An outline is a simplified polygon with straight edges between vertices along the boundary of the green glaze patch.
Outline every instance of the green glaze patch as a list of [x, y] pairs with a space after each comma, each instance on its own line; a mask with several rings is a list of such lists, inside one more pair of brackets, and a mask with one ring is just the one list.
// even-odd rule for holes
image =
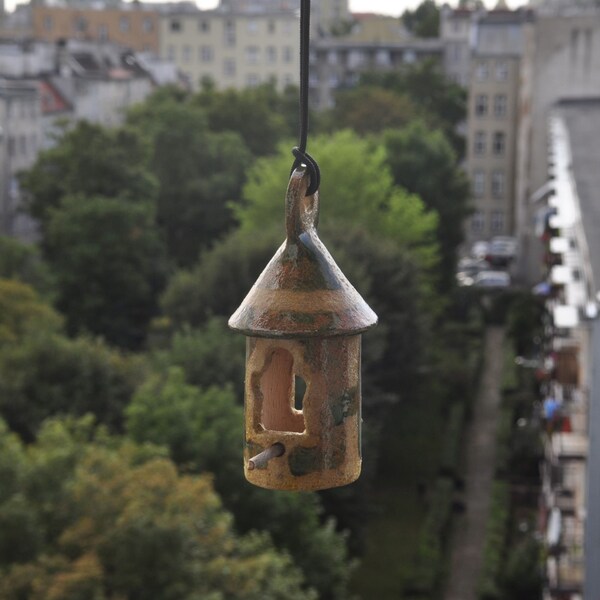
[[347, 417], [357, 414], [359, 407], [357, 388], [353, 388], [345, 391], [342, 395], [330, 400], [329, 403], [329, 407], [333, 417], [335, 426], [341, 425]]
[[309, 448], [298, 446], [291, 451], [288, 456], [288, 462], [291, 474], [295, 476], [301, 476], [318, 471], [322, 470], [322, 455], [318, 447]]

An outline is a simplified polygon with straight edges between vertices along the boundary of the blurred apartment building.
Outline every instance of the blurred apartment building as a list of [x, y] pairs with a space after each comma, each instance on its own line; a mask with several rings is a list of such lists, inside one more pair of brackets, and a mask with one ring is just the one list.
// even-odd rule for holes
[[[327, 35], [338, 26], [351, 20], [352, 16], [349, 9], [348, 0], [321, 0], [313, 2], [311, 8], [311, 28], [314, 36], [322, 36]], [[264, 12], [297, 11], [300, 5], [299, 0], [221, 0], [220, 9], [238, 12]]]
[[16, 174], [23, 169], [30, 167], [36, 158], [42, 139], [40, 92], [35, 82], [7, 80], [0, 78], [0, 218], [1, 232], [11, 234], [26, 239], [32, 234], [32, 223], [18, 212], [19, 196]]
[[113, 44], [74, 40], [59, 42], [24, 42], [8, 40], [0, 42], [0, 191], [1, 233], [29, 240], [35, 237], [35, 224], [19, 211], [20, 201], [17, 174], [34, 163], [40, 150], [51, 146], [61, 122], [84, 120], [106, 126], [116, 126], [122, 122], [127, 108], [145, 99], [157, 85], [179, 82], [176, 69], [148, 53], [135, 53]]
[[[550, 395], [561, 404], [567, 427], [546, 436], [541, 513], [547, 555], [545, 600], [597, 600], [600, 596], [600, 380], [600, 328], [596, 322], [600, 269], [597, 258], [600, 252], [600, 160], [600, 5], [594, 0], [536, 0], [526, 9], [511, 11], [501, 6], [491, 11], [443, 10], [442, 15], [445, 72], [456, 81], [467, 85], [468, 93], [467, 148], [466, 168], [472, 181], [474, 212], [465, 229], [469, 242], [504, 234], [518, 237], [520, 247], [518, 275], [523, 283], [542, 283], [549, 295], [547, 306], [550, 317], [547, 325]], [[564, 364], [571, 365], [566, 376]]]
[[311, 63], [310, 99], [314, 108], [319, 110], [330, 108], [335, 104], [335, 95], [337, 91], [355, 87], [363, 73], [399, 71], [408, 66], [430, 58], [441, 64], [443, 53], [443, 43], [437, 38], [419, 38], [408, 32], [399, 18], [368, 14], [353, 14], [353, 23], [348, 32], [342, 35], [324, 37], [313, 41]]
[[[511, 235], [515, 229], [515, 189], [519, 116], [519, 105], [521, 97], [521, 68], [525, 43], [525, 30], [533, 15], [527, 11], [512, 11], [501, 9], [478, 14], [470, 21], [470, 58], [468, 72], [456, 73], [462, 81], [466, 76], [468, 83], [468, 109], [466, 146], [467, 167], [472, 183], [472, 192], [475, 209], [466, 232], [468, 242], [504, 235]], [[465, 26], [469, 21], [461, 16], [452, 22]], [[452, 48], [465, 48], [454, 41]], [[460, 69], [465, 69], [461, 60]]]
[[210, 11], [176, 12], [162, 15], [160, 21], [160, 55], [175, 64], [181, 73], [185, 75], [192, 89], [199, 89], [203, 81], [209, 80], [219, 89], [252, 87], [272, 81], [279, 90], [299, 83], [299, 17], [297, 12], [289, 10], [265, 10], [260, 11], [240, 10], [228, 7]]

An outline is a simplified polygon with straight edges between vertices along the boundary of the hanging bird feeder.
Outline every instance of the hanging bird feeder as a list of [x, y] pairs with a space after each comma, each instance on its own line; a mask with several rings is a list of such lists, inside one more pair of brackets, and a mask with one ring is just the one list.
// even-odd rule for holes
[[[377, 323], [377, 317], [343, 274], [316, 234], [319, 211], [318, 193], [306, 197], [310, 177], [306, 168], [294, 169], [288, 188], [286, 202], [286, 220], [287, 238], [229, 322], [230, 327], [248, 336], [245, 396], [246, 441], [245, 448], [245, 472], [248, 480], [261, 487], [289, 490], [312, 490], [345, 485], [357, 479], [361, 468], [360, 436], [361, 422], [361, 333]], [[302, 382], [306, 388], [300, 405], [296, 403], [296, 386]]]
[[310, 0], [302, 0], [301, 21], [301, 55], [300, 146], [293, 150], [295, 160], [286, 196], [286, 239], [228, 323], [231, 328], [247, 336], [245, 396], [245, 439], [244, 462], [246, 479], [263, 488], [286, 490], [316, 490], [349, 484], [358, 478], [361, 468], [361, 334], [377, 323], [377, 317], [343, 274], [317, 235], [320, 172], [317, 163], [306, 151], [308, 124], [308, 57]]

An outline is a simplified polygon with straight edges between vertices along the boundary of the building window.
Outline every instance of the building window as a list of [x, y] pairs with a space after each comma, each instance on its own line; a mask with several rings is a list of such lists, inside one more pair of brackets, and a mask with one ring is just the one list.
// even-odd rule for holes
[[109, 37], [108, 26], [105, 24], [100, 24], [98, 27], [98, 39], [101, 41], [108, 41]]
[[276, 47], [272, 46], [268, 46], [266, 50], [267, 61], [270, 65], [276, 63], [277, 59], [277, 51]]
[[259, 29], [259, 22], [253, 19], [251, 19], [247, 21], [247, 32], [252, 35], [254, 35], [258, 33]]
[[286, 74], [284, 77], [283, 81], [285, 86], [286, 87], [290, 86], [294, 84], [294, 76], [290, 74]]
[[480, 198], [485, 195], [485, 179], [486, 181], [485, 171], [478, 170], [473, 173], [473, 193], [475, 197]]
[[451, 62], [456, 63], [460, 62], [462, 55], [462, 47], [461, 43], [454, 43], [449, 46], [449, 50], [450, 58]]
[[493, 154], [499, 156], [504, 155], [505, 151], [506, 139], [505, 133], [501, 132], [495, 132], [493, 137], [493, 141], [492, 148]]
[[154, 29], [154, 23], [152, 19], [150, 18], [144, 18], [142, 22], [142, 28], [145, 33], [149, 33], [153, 31]]
[[206, 33], [210, 31], [210, 21], [204, 20], [200, 20], [198, 24], [198, 27], [199, 31]]
[[268, 23], [268, 33], [273, 34], [276, 32], [276, 25], [275, 21], [270, 20]]
[[476, 66], [476, 71], [475, 75], [477, 80], [484, 81], [488, 79], [489, 75], [489, 66], [487, 61], [480, 61]]
[[167, 56], [169, 60], [175, 61], [176, 59], [176, 49], [174, 45], [169, 45], [167, 49]]
[[120, 31], [123, 32], [129, 32], [130, 30], [130, 22], [128, 17], [120, 17], [119, 22]]
[[190, 45], [184, 45], [182, 51], [182, 59], [184, 63], [190, 63], [191, 61], [192, 51]]
[[351, 50], [348, 54], [348, 67], [352, 69], [364, 65], [365, 61], [365, 54], [360, 50]]
[[408, 49], [404, 51], [403, 56], [403, 62], [406, 64], [412, 64], [416, 62], [417, 56], [415, 51], [410, 49]]
[[389, 51], [380, 49], [376, 52], [375, 59], [377, 66], [386, 67], [391, 65], [391, 56]]
[[496, 81], [504, 81], [508, 79], [508, 72], [509, 74], [508, 63], [505, 61], [500, 61], [496, 63]]
[[293, 29], [293, 25], [296, 25], [296, 22], [292, 23], [291, 21], [287, 20], [283, 22], [283, 33], [288, 34], [292, 33], [294, 28]]
[[257, 64], [259, 61], [259, 47], [255, 46], [248, 46], [245, 51], [246, 61], [249, 64]]
[[496, 210], [491, 212], [490, 228], [491, 232], [500, 233], [504, 231], [504, 226], [505, 220], [503, 211]]
[[327, 57], [327, 63], [330, 65], [337, 65], [339, 61], [339, 57], [337, 52], [333, 50], [332, 50], [328, 52]]
[[283, 49], [283, 62], [287, 63], [291, 63], [293, 60], [293, 51], [291, 46], [285, 46]]
[[45, 15], [43, 20], [43, 24], [44, 30], [48, 31], [52, 31], [53, 27], [53, 21], [52, 16], [48, 15]]
[[497, 117], [502, 117], [506, 116], [507, 112], [507, 96], [504, 94], [497, 94], [494, 98], [494, 115]]
[[475, 97], [475, 112], [476, 116], [483, 116], [487, 115], [488, 109], [488, 96], [484, 94], [480, 94]]
[[225, 29], [225, 43], [226, 47], [235, 47], [236, 43], [236, 36], [235, 23], [231, 20], [227, 20], [224, 25]]
[[201, 62], [208, 63], [212, 62], [214, 58], [214, 52], [212, 46], [207, 46], [205, 45], [200, 47], [199, 52], [199, 57]]
[[475, 155], [481, 155], [485, 154], [486, 148], [486, 132], [482, 131], [477, 131], [474, 137], [474, 141], [473, 150]]
[[75, 33], [83, 33], [87, 30], [88, 24], [85, 18], [81, 17], [79, 17], [75, 19], [74, 26]]
[[234, 77], [236, 73], [236, 64], [234, 59], [226, 59], [224, 62], [224, 66], [223, 70], [226, 77]]
[[27, 143], [26, 136], [22, 134], [19, 138], [20, 154], [23, 156], [27, 156]]
[[485, 214], [481, 211], [475, 211], [471, 218], [471, 229], [473, 233], [480, 233], [484, 231], [485, 225]]
[[492, 192], [492, 196], [495, 198], [503, 198], [505, 191], [505, 172], [496, 170], [492, 174], [492, 180], [491, 184]]
[[181, 21], [177, 20], [171, 20], [170, 23], [170, 31], [173, 32], [181, 32], [182, 28]]
[[248, 87], [255, 87], [259, 85], [260, 81], [258, 74], [253, 73], [249, 73], [246, 78], [246, 83]]

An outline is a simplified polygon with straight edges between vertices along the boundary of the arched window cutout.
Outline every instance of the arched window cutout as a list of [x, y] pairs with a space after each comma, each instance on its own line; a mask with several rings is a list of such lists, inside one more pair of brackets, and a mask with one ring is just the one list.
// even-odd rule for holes
[[301, 433], [305, 431], [305, 422], [303, 413], [295, 409], [296, 403], [295, 393], [296, 379], [303, 380], [294, 376], [294, 360], [292, 354], [287, 349], [279, 348], [273, 351], [260, 380], [260, 389], [262, 398], [261, 421], [262, 425], [266, 430], [296, 432]]

